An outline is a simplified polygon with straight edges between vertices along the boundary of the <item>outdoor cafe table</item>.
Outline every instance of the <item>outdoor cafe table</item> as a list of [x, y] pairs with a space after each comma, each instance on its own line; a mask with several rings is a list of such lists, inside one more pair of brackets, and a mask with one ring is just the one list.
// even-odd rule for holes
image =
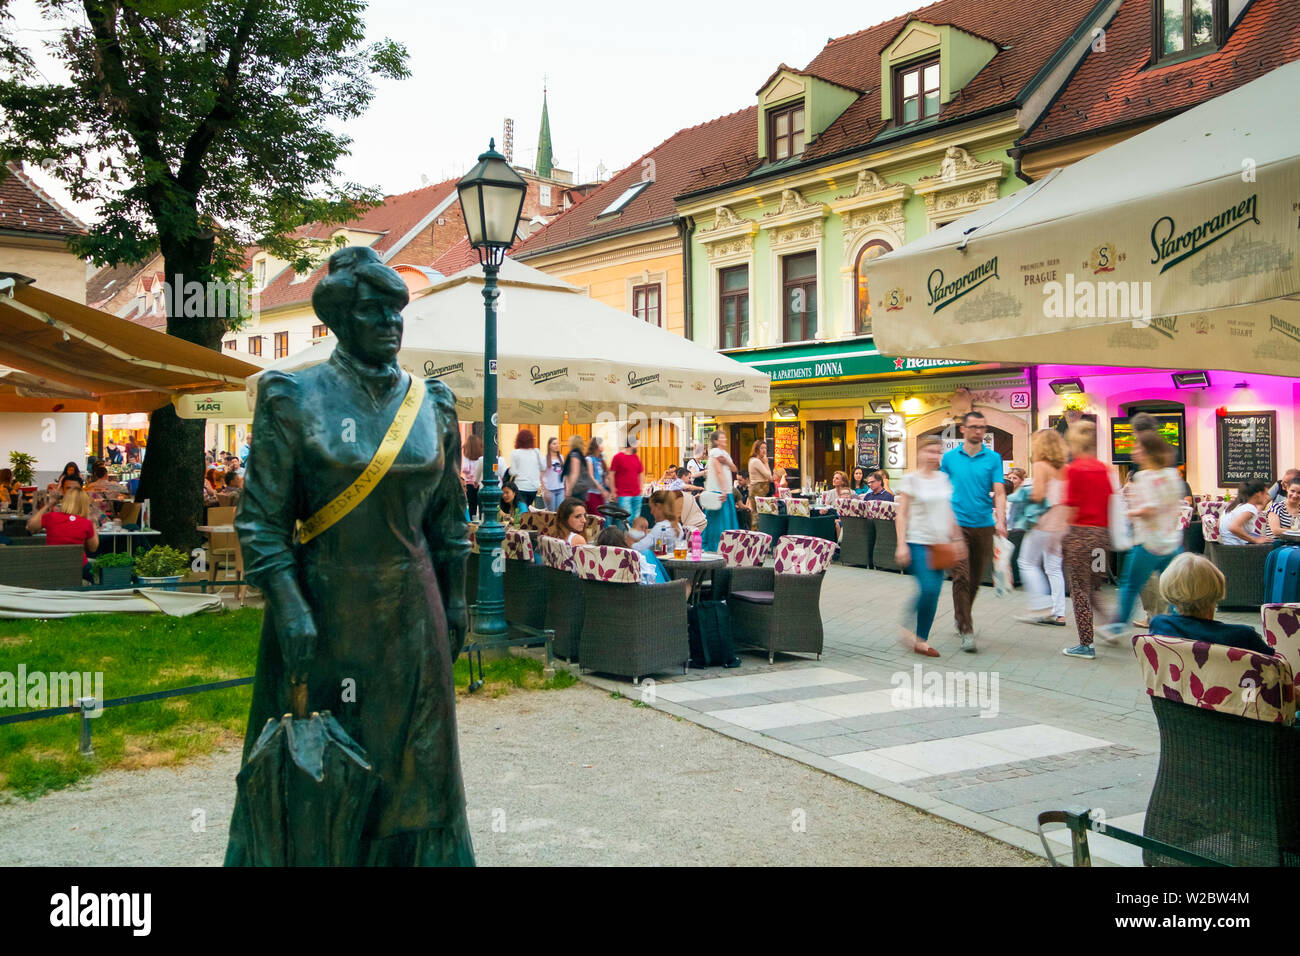
[[[107, 553], [117, 553], [119, 543], [124, 542], [128, 554], [133, 553], [136, 538], [146, 538], [161, 535], [160, 531], [152, 529], [130, 531], [132, 530], [99, 530], [100, 547], [93, 556], [98, 556]], [[111, 548], [105, 545], [111, 543]]]
[[690, 601], [696, 601], [700, 592], [700, 586], [706, 576], [711, 578], [714, 571], [725, 568], [725, 560], [720, 554], [712, 552], [704, 552], [697, 558], [674, 558], [671, 553], [664, 555], [656, 555], [672, 580], [688, 579], [690, 583]]

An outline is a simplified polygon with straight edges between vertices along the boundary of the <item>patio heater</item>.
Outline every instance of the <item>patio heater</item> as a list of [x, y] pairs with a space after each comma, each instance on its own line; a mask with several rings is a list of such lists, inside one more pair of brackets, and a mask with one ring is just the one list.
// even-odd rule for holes
[[476, 537], [480, 552], [478, 593], [471, 630], [482, 636], [504, 636], [508, 630], [504, 612], [502, 544], [505, 530], [499, 520], [500, 477], [496, 472], [498, 452], [497, 323], [498, 274], [506, 252], [513, 244], [527, 189], [526, 181], [514, 171], [491, 139], [489, 149], [478, 157], [478, 163], [456, 184], [470, 245], [476, 250], [485, 275], [483, 295], [485, 304], [485, 365], [483, 427], [483, 482], [478, 496], [483, 515]]

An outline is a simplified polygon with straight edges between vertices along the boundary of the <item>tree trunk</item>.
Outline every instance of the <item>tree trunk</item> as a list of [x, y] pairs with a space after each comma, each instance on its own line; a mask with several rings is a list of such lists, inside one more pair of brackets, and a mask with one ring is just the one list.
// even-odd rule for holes
[[173, 406], [169, 404], [151, 413], [148, 443], [137, 498], [150, 500], [151, 526], [162, 532], [161, 542], [186, 552], [200, 544], [201, 534], [195, 530], [203, 516], [204, 435], [205, 421], [179, 419]]
[[[196, 526], [203, 523], [204, 440], [206, 421], [179, 419], [173, 405], [169, 404], [151, 413], [148, 443], [136, 500], [150, 499], [151, 525], [161, 532], [161, 542], [186, 552], [202, 542]], [[203, 250], [169, 243], [168, 237], [160, 235], [160, 245], [164, 254], [164, 272], [171, 294], [167, 296], [167, 334], [219, 351], [225, 329], [224, 319], [213, 317], [184, 316], [182, 307], [184, 282], [208, 279], [211, 257], [211, 240]]]

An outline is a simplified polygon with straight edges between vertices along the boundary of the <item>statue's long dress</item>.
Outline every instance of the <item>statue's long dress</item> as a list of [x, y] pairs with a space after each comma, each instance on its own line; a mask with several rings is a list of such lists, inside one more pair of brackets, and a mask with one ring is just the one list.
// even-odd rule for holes
[[[373, 865], [473, 865], [457, 743], [452, 665], [459, 650], [449, 640], [443, 602], [449, 573], [461, 573], [468, 548], [464, 493], [459, 479], [460, 441], [453, 394], [439, 382], [428, 381], [418, 417], [398, 457], [377, 488], [346, 516], [306, 544], [293, 544], [295, 522], [309, 517], [349, 486], [372, 459], [406, 392], [409, 378], [395, 366], [378, 375], [337, 348], [328, 362], [296, 373], [267, 372], [261, 381], [245, 491], [236, 520], [248, 578], [266, 593], [267, 605], [243, 759], [266, 723], [290, 710], [288, 686], [277, 621], [310, 611], [319, 636], [309, 674], [309, 709], [330, 711], [369, 755], [380, 781], [360, 856]], [[242, 821], [249, 808], [236, 802], [226, 865], [250, 864]]]

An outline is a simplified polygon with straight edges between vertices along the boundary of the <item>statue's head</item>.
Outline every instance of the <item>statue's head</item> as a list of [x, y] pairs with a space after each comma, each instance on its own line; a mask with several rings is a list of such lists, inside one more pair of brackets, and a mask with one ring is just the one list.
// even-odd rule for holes
[[313, 290], [312, 301], [314, 312], [337, 337], [341, 346], [352, 355], [370, 364], [381, 365], [393, 362], [401, 345], [403, 329], [401, 310], [409, 301], [409, 291], [399, 273], [382, 263], [374, 249], [362, 246], [353, 246], [337, 250], [328, 261], [328, 273]]

